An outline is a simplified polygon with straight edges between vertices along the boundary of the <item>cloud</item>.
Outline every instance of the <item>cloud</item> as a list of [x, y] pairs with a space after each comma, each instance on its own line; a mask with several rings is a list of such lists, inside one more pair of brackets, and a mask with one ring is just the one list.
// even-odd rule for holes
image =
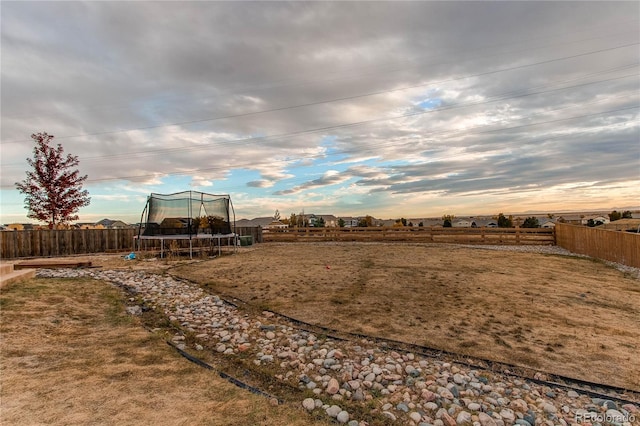
[[119, 202], [128, 201], [132, 198], [130, 195], [126, 194], [95, 194], [91, 196], [93, 202], [94, 201], [98, 200], [111, 201], [117, 201]]
[[193, 187], [201, 187], [205, 188], [210, 187], [214, 185], [213, 182], [201, 176], [193, 176], [190, 185]]
[[[407, 2], [232, 3], [226, 2], [151, 3], [85, 2], [7, 2], [1, 15], [2, 82], [1, 187], [9, 192], [24, 175], [32, 147], [29, 134], [41, 131], [52, 133], [68, 152], [79, 156], [81, 172], [89, 175], [88, 185], [99, 194], [114, 186], [160, 190], [171, 181], [238, 194], [249, 192], [253, 198], [303, 206], [312, 193], [337, 210], [357, 205], [374, 215], [399, 208], [394, 197], [403, 198], [402, 208], [424, 211], [475, 202], [484, 209], [483, 194], [526, 202], [533, 188], [549, 194], [538, 201], [559, 204], [567, 199], [565, 185], [590, 181], [599, 183], [570, 201], [582, 206], [595, 199], [625, 205], [633, 201], [625, 187], [637, 178], [639, 129], [638, 100], [640, 4], [632, 2]], [[594, 191], [608, 189], [607, 197], [594, 197]], [[256, 211], [264, 208], [245, 199]], [[434, 202], [434, 194], [449, 201]]]
[[250, 187], [259, 188], [268, 188], [273, 186], [273, 182], [268, 180], [258, 180], [256, 181], [248, 181], [246, 185]]
[[327, 170], [322, 177], [306, 182], [302, 185], [296, 186], [290, 189], [278, 191], [274, 192], [274, 195], [289, 195], [296, 194], [303, 191], [322, 187], [335, 185], [349, 180], [351, 176], [339, 172], [335, 170]]

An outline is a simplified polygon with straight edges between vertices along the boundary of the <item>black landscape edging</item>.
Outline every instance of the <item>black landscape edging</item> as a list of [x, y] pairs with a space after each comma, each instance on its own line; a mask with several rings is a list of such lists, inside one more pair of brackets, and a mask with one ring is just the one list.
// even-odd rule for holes
[[[311, 324], [277, 312], [268, 311], [295, 324], [303, 331], [317, 333], [313, 330], [302, 328], [300, 326], [318, 329], [324, 332], [325, 336], [334, 340], [343, 341], [351, 340], [331, 333], [336, 333], [388, 344], [386, 348], [406, 352], [413, 352], [431, 358], [437, 359], [443, 356], [448, 356], [454, 358], [453, 362], [470, 368], [496, 372], [528, 381], [536, 384], [572, 390], [596, 397], [612, 399], [623, 403], [638, 404], [640, 400], [640, 392], [630, 389], [597, 383], [541, 371], [526, 367], [460, 354], [453, 352], [405, 342], [362, 334], [341, 331], [322, 326]], [[555, 381], [542, 380], [516, 373], [510, 370], [529, 370], [552, 377]], [[630, 394], [635, 395], [639, 398], [635, 401], [624, 398], [620, 396], [602, 393], [584, 388], [584, 387], [599, 388], [617, 394]], [[238, 304], [230, 301], [228, 296], [218, 296], [227, 303], [238, 308]], [[232, 299], [248, 306], [252, 305], [234, 296]], [[557, 382], [557, 380], [572, 383], [582, 387], [577, 387]], [[469, 360], [472, 359], [487, 364], [486, 366], [473, 363]], [[459, 358], [466, 358], [470, 361], [465, 361]], [[405, 348], [413, 348], [411, 350]]]
[[[303, 331], [315, 333], [318, 332], [300, 327], [302, 326], [321, 330], [325, 336], [338, 341], [349, 341], [350, 339], [335, 335], [340, 334], [373, 341], [386, 343], [387, 348], [404, 352], [414, 352], [427, 357], [437, 359], [444, 355], [454, 358], [453, 362], [471, 368], [494, 372], [520, 378], [530, 382], [551, 387], [556, 387], [583, 393], [590, 396], [610, 399], [625, 403], [636, 404], [640, 403], [640, 392], [630, 389], [593, 382], [583, 380], [537, 370], [530, 368], [457, 353], [440, 349], [357, 333], [341, 331], [318, 325], [311, 324], [278, 312], [268, 311], [295, 324]], [[231, 306], [239, 309], [239, 303], [251, 307], [253, 306], [240, 298], [219, 294], [218, 297]], [[510, 370], [527, 370], [543, 374], [552, 378], [556, 381], [550, 381], [515, 373]], [[637, 399], [633, 400], [626, 399], [620, 396], [599, 392], [587, 389], [583, 387], [597, 388], [617, 394], [628, 394], [635, 395]], [[201, 288], [200, 283], [171, 274], [173, 278], [181, 280], [197, 285]], [[472, 363], [471, 359], [488, 364], [484, 366]], [[576, 387], [558, 382], [557, 380], [578, 385]], [[470, 361], [465, 361], [459, 358], [465, 358]]]
[[[233, 384], [254, 394], [266, 397], [270, 399], [277, 399], [279, 404], [283, 403], [283, 401], [263, 391], [225, 373], [221, 371], [218, 371], [218, 375], [222, 378]], [[181, 355], [190, 361], [203, 368], [215, 371], [215, 368], [202, 360], [181, 349], [176, 345], [170, 341], [166, 341], [167, 344], [175, 349]]]

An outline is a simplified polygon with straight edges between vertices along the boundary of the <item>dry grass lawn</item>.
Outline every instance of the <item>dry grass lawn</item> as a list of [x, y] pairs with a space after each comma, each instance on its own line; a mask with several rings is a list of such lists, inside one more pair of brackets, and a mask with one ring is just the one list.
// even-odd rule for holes
[[302, 409], [286, 405], [273, 407], [266, 398], [254, 395], [223, 380], [214, 372], [198, 367], [182, 357], [159, 336], [144, 329], [137, 318], [125, 315], [123, 302], [124, 294], [110, 285], [89, 279], [65, 280], [33, 279], [2, 290], [0, 297], [2, 343], [0, 357], [0, 424], [15, 425], [55, 424], [74, 425], [106, 424], [175, 425], [299, 425], [316, 424]]
[[640, 390], [640, 281], [601, 262], [583, 258], [489, 250], [448, 245], [335, 243], [305, 244], [272, 244], [252, 246], [232, 256], [176, 267], [171, 273], [199, 282], [215, 293], [239, 298], [261, 309], [270, 309], [307, 322], [340, 330], [384, 337], [514, 364], [581, 379]]

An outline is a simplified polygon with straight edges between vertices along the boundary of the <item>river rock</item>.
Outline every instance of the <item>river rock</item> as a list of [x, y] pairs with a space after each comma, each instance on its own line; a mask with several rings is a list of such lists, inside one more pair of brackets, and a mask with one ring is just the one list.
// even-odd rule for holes
[[481, 407], [482, 406], [478, 403], [472, 402], [467, 405], [467, 408], [472, 411], [480, 411]]
[[328, 383], [326, 388], [326, 392], [331, 395], [335, 394], [339, 391], [340, 387], [339, 383], [335, 378], [331, 378]]
[[343, 410], [344, 411], [340, 411], [336, 417], [339, 423], [346, 423], [349, 421], [349, 417], [350, 417], [348, 412]]
[[497, 426], [496, 422], [492, 417], [487, 414], [483, 412], [479, 412], [478, 415], [479, 421], [482, 426]]
[[339, 406], [335, 405], [329, 406], [326, 410], [327, 415], [335, 419], [342, 410]]
[[305, 409], [309, 411], [313, 411], [316, 408], [315, 405], [314, 399], [310, 398], [306, 398], [303, 402], [302, 404]]
[[416, 423], [420, 422], [420, 421], [422, 418], [421, 414], [417, 412], [414, 411], [410, 413], [409, 416], [413, 422], [414, 421]]
[[[394, 345], [366, 339], [339, 341], [327, 336], [319, 336], [284, 324], [278, 316], [267, 311], [257, 315], [241, 312], [218, 297], [204, 292], [199, 286], [172, 278], [139, 271], [55, 270], [39, 270], [39, 276], [67, 278], [88, 277], [105, 281], [121, 287], [137, 297], [128, 300], [132, 304], [143, 300], [141, 310], [154, 309], [182, 328], [172, 340], [185, 347], [185, 333], [192, 333], [196, 341], [189, 344], [197, 349], [209, 347], [215, 352], [231, 354], [240, 353], [259, 367], [277, 359], [278, 363], [264, 370], [278, 381], [298, 383], [302, 389], [319, 397], [323, 394], [334, 400], [351, 400], [351, 404], [363, 403], [358, 409], [364, 412], [374, 404], [383, 408], [373, 411], [398, 422], [438, 426], [457, 426], [471, 424], [475, 426], [503, 426], [515, 423], [521, 426], [567, 425], [573, 423], [575, 415], [593, 412], [612, 419], [614, 424], [631, 414], [639, 416], [636, 404], [623, 404], [604, 398], [587, 398], [578, 391], [547, 387], [495, 371], [482, 372], [463, 365], [452, 365], [445, 354], [442, 360], [394, 351]], [[336, 405], [324, 405], [322, 400], [308, 398], [301, 402], [306, 412], [321, 408], [332, 414], [334, 421], [357, 426], [359, 421], [350, 419], [351, 415]]]
[[394, 414], [388, 411], [384, 411], [382, 414], [393, 421], [396, 421], [397, 418], [396, 417]]
[[608, 409], [605, 413], [605, 417], [610, 423], [617, 424], [623, 424], [626, 420], [627, 422], [626, 417], [624, 414], [619, 411], [615, 409]]
[[452, 400], [454, 399], [454, 396], [451, 391], [445, 388], [441, 388], [439, 392], [440, 396], [447, 399]]
[[443, 409], [443, 411], [441, 414], [441, 419], [443, 422], [445, 426], [456, 426], [457, 424], [455, 420], [445, 411]]
[[499, 412], [501, 418], [506, 422], [511, 424], [515, 422], [515, 418], [516, 418], [514, 411], [510, 409], [504, 409]]
[[528, 405], [524, 400], [520, 399], [516, 399], [510, 402], [509, 406], [510, 408], [517, 412], [524, 413], [528, 410]]
[[458, 413], [456, 420], [456, 424], [459, 425], [464, 425], [472, 422], [472, 418], [471, 414], [465, 411], [462, 411]]
[[359, 388], [353, 393], [352, 398], [357, 401], [363, 401], [365, 398], [364, 394], [362, 390], [362, 389]]

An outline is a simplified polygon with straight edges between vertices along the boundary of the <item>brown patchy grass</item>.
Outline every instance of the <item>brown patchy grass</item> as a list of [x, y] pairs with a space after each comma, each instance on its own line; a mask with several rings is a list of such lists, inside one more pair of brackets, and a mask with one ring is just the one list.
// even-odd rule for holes
[[214, 292], [239, 298], [260, 309], [270, 309], [316, 325], [414, 343], [606, 384], [640, 390], [640, 282], [601, 262], [582, 258], [489, 250], [446, 245], [406, 244], [263, 244], [240, 251], [238, 255], [176, 267], [171, 273], [199, 282]]
[[145, 330], [137, 318], [125, 315], [122, 292], [104, 283], [88, 279], [69, 279], [59, 280], [33, 279], [5, 288], [0, 295], [2, 347], [0, 353], [0, 395], [2, 403], [0, 423], [16, 425], [54, 424], [77, 425], [100, 424], [243, 425], [298, 425], [317, 424], [301, 409], [287, 405], [273, 407], [266, 398], [251, 394], [219, 378], [215, 372], [202, 369], [183, 358], [158, 335]]

